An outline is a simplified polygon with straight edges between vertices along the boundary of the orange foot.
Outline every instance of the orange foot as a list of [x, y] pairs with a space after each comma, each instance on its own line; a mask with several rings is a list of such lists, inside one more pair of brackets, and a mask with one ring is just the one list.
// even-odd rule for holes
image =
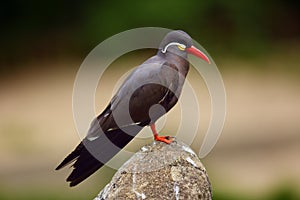
[[174, 141], [174, 137], [166, 136], [161, 136], [155, 135], [154, 138], [156, 141], [166, 142], [164, 143], [169, 144]]

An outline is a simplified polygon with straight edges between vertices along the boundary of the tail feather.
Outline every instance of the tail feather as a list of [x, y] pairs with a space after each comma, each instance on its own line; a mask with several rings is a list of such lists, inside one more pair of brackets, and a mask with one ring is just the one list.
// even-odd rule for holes
[[74, 168], [72, 172], [65, 181], [70, 182], [70, 186], [72, 187], [75, 186], [80, 183], [91, 175], [101, 167], [103, 166], [103, 163], [102, 163], [95, 158], [85, 147], [77, 159], [75, 163], [73, 164], [73, 168]]
[[56, 168], [55, 170], [58, 170], [64, 167], [69, 164], [73, 161], [79, 156], [81, 152], [84, 147], [84, 144], [83, 146], [82, 141], [75, 149], [75, 150], [70, 153]]
[[[144, 127], [136, 126], [126, 128], [125, 132], [120, 129], [113, 130], [100, 135], [96, 140], [90, 141], [88, 139], [84, 139], [76, 148], [72, 153], [68, 155], [56, 169], [58, 170], [76, 160], [74, 164], [72, 165], [73, 169], [72, 173], [67, 177], [67, 182], [70, 182], [71, 187], [76, 185], [82, 182], [100, 168], [108, 161], [113, 157], [134, 138], [134, 136]], [[130, 132], [130, 135], [126, 134]], [[107, 139], [109, 139], [109, 143]]]

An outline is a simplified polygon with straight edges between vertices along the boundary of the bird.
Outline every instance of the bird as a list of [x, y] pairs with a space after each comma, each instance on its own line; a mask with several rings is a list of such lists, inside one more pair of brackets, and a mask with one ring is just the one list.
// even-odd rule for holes
[[150, 126], [152, 132], [155, 140], [169, 144], [175, 139], [169, 136], [159, 136], [155, 124], [157, 120], [175, 106], [181, 93], [185, 80], [189, 70], [188, 54], [191, 54], [210, 64], [210, 60], [204, 53], [194, 46], [192, 38], [185, 32], [181, 30], [174, 30], [167, 33], [158, 47], [157, 54], [151, 57], [132, 71], [130, 75], [126, 78], [101, 114], [96, 117], [92, 122], [86, 136], [80, 143], [56, 168], [57, 171], [70, 164], [73, 170], [66, 180], [71, 187], [76, 186], [87, 178], [103, 166], [133, 139], [145, 126]]

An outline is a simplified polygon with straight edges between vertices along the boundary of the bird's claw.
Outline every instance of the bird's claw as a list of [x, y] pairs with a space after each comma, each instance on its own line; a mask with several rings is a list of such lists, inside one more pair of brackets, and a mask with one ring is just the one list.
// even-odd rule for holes
[[172, 143], [175, 139], [174, 137], [170, 136], [156, 136], [155, 139], [156, 141], [160, 141], [165, 143], [168, 144]]

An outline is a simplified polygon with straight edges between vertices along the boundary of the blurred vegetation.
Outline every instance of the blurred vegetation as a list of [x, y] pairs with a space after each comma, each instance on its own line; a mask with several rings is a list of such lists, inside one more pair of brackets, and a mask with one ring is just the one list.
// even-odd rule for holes
[[172, 0], [161, 1], [157, 0], [147, 1], [118, 1], [114, 0], [108, 1], [67, 1], [51, 0], [39, 1], [3, 0], [0, 4], [0, 16], [2, 27], [0, 41], [1, 45], [0, 54], [0, 60], [1, 70], [8, 70], [6, 66], [41, 59], [55, 59], [71, 57], [84, 58], [89, 51], [104, 39], [122, 31], [138, 27], [153, 26], [175, 29], [182, 29], [189, 33], [207, 49], [212, 54], [236, 54], [240, 56], [250, 57], [257, 56], [272, 49], [274, 43], [289, 42], [294, 44], [299, 42], [300, 34], [300, 1], [294, 0], [265, 0], [229, 1], [222, 0], [202, 1], [193, 0], [187, 1], [176, 1]]
[[289, 184], [288, 184], [277, 187], [273, 191], [268, 193], [261, 196], [257, 196], [257, 194], [250, 194], [246, 195], [242, 193], [234, 193], [218, 192], [214, 192], [214, 196], [213, 196], [215, 200], [241, 200], [239, 199], [248, 200], [296, 200], [300, 199], [300, 195], [299, 194], [298, 189]]

